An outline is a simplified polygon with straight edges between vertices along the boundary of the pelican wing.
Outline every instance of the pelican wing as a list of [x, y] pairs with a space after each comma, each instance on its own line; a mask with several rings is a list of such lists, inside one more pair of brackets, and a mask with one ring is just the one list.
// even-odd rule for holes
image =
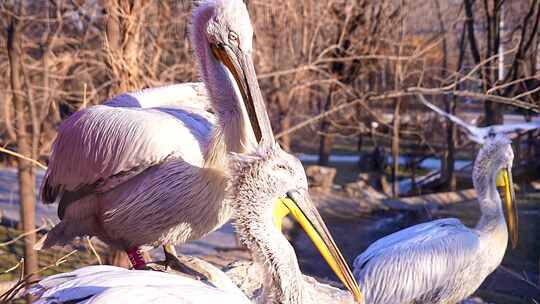
[[426, 100], [422, 95], [417, 95], [422, 103], [429, 108], [438, 114], [446, 118], [461, 127], [462, 129], [467, 135], [470, 139], [478, 143], [483, 143], [486, 132], [479, 128], [471, 125], [467, 123], [458, 117], [448, 113], [431, 103]]
[[366, 303], [414, 303], [418, 301], [423, 303], [436, 302], [435, 299], [453, 279], [461, 279], [462, 271], [475, 271], [466, 267], [474, 263], [474, 253], [479, 245], [478, 235], [472, 230], [467, 228], [458, 219], [442, 219], [414, 226], [400, 231], [385, 237], [377, 241], [355, 259], [353, 268], [355, 277], [366, 297]]
[[38, 297], [37, 304], [68, 303], [91, 303], [95, 304], [106, 303], [169, 303], [173, 304], [210, 303], [251, 303], [239, 290], [223, 290], [183, 276], [154, 271], [129, 270], [112, 266], [89, 266], [71, 272], [54, 275], [44, 279], [27, 291]]
[[[75, 201], [92, 192], [105, 191], [135, 176], [149, 167], [160, 163], [170, 157], [178, 157], [193, 165], [201, 165], [203, 160], [202, 155], [210, 129], [214, 121], [213, 115], [197, 107], [168, 106], [162, 103], [156, 102], [156, 107], [151, 107], [149, 102], [139, 105], [133, 104], [133, 99], [126, 98], [124, 93], [109, 104], [94, 106], [77, 112], [63, 122], [53, 145], [51, 159], [41, 189], [42, 199], [45, 203], [60, 202], [59, 211], [60, 217], [65, 207], [62, 203], [62, 199], [67, 202]], [[153, 97], [159, 97], [152, 92]], [[125, 101], [121, 104], [119, 98]]]
[[164, 107], [187, 107], [194, 108], [210, 112], [211, 108], [210, 100], [205, 85], [201, 82], [183, 83], [159, 87], [149, 88], [138, 91], [121, 94], [103, 103], [108, 106], [119, 107], [149, 108]]

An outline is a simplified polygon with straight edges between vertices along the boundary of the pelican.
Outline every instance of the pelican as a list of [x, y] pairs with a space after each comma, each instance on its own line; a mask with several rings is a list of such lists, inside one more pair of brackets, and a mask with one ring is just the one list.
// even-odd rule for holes
[[[348, 289], [352, 291], [357, 301], [363, 303], [362, 296], [352, 274], [319, 214], [309, 198], [307, 181], [302, 165], [298, 159], [280, 149], [268, 128], [261, 127], [263, 137], [255, 151], [248, 154], [234, 154], [230, 157], [228, 173], [231, 177], [230, 190], [228, 194], [236, 219], [235, 228], [241, 240], [251, 252], [254, 260], [262, 270], [261, 274], [263, 285], [262, 290], [253, 302], [266, 304], [337, 303], [354, 303], [349, 293], [312, 281], [301, 274], [294, 250], [280, 231], [280, 219], [290, 212], [308, 235], [327, 262]], [[112, 266], [89, 266], [72, 272], [55, 275], [45, 279], [28, 291], [39, 298], [38, 303], [138, 303], [252, 303], [243, 293], [229, 282], [223, 282], [217, 286], [210, 286], [202, 282], [174, 274], [143, 270], [130, 271]], [[259, 125], [270, 126], [267, 114], [258, 112], [257, 120], [265, 122]]]
[[[494, 271], [502, 261], [507, 246], [509, 235], [513, 249], [517, 242], [517, 217], [511, 171], [513, 156], [510, 139], [503, 133], [496, 134], [492, 132], [483, 137], [476, 133], [470, 138], [480, 141], [483, 145], [476, 158], [473, 170], [473, 182], [481, 209], [481, 217], [475, 228], [468, 228], [455, 218], [441, 219], [413, 226], [379, 239], [355, 259], [353, 266], [353, 272], [364, 293], [366, 302], [374, 304], [383, 303], [430, 303], [435, 304], [456, 303], [472, 294], [490, 273]], [[506, 221], [503, 209], [503, 200], [507, 218]], [[503, 197], [502, 201], [498, 189]]]
[[145, 265], [139, 250], [152, 246], [165, 245], [165, 249], [174, 250], [173, 245], [199, 238], [221, 226], [231, 217], [232, 209], [225, 201], [227, 156], [229, 152], [243, 152], [255, 145], [262, 131], [255, 118], [263, 101], [252, 60], [252, 40], [253, 32], [246, 6], [241, 0], [207, 0], [200, 2], [193, 14], [191, 39], [199, 68], [215, 116], [208, 111], [205, 92], [193, 84], [179, 85], [120, 95], [108, 102], [76, 112], [61, 125], [54, 143], [48, 169], [41, 186], [41, 196], [44, 204], [58, 203], [58, 215], [61, 220], [36, 246], [37, 250], [55, 245], [64, 245], [79, 236], [96, 236], [110, 245], [127, 252], [134, 267], [142, 269]]

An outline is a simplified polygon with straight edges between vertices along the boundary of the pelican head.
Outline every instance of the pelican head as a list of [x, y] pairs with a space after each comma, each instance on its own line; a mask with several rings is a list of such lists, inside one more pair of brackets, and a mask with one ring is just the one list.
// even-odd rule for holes
[[[229, 91], [235, 92], [236, 98], [243, 101], [243, 105], [247, 111], [250, 120], [257, 140], [261, 138], [261, 131], [256, 118], [257, 113], [265, 110], [252, 59], [252, 46], [253, 30], [247, 9], [242, 0], [208, 0], [200, 2], [194, 12], [191, 34], [191, 38], [195, 53], [198, 59], [202, 77], [207, 86], [211, 87], [210, 94], [224, 94]], [[215, 95], [211, 98], [218, 99]], [[223, 109], [213, 109], [219, 111]]]
[[[486, 178], [490, 179], [488, 184], [495, 184], [502, 198], [505, 209], [506, 217], [512, 248], [516, 247], [518, 238], [517, 219], [517, 209], [515, 201], [515, 195], [511, 169], [513, 164], [514, 153], [511, 147], [511, 140], [502, 134], [494, 134], [489, 136], [479, 152], [475, 162], [473, 174], [473, 181], [475, 184], [475, 188], [480, 189], [482, 188], [481, 184]], [[482, 191], [489, 191], [487, 188]]]
[[280, 218], [276, 220], [276, 216], [281, 217], [290, 212], [306, 232], [326, 261], [343, 283], [353, 294], [358, 301], [362, 304], [362, 296], [352, 274], [323, 221], [309, 197], [307, 180], [302, 165], [298, 159], [280, 149], [276, 142], [265, 146], [262, 142], [255, 153], [248, 155], [232, 155], [230, 163], [230, 173], [233, 177], [230, 191], [231, 199], [236, 216], [236, 228], [242, 240], [254, 255], [254, 259], [266, 269], [262, 296], [265, 303], [309, 303], [316, 291], [310, 291], [310, 285], [306, 284], [301, 274], [293, 248], [282, 234], [279, 226]]

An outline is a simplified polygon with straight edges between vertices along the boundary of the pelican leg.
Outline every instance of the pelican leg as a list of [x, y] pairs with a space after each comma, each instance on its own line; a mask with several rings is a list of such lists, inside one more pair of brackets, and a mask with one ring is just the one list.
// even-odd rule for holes
[[168, 262], [175, 260], [177, 257], [177, 253], [175, 248], [174, 245], [168, 244], [164, 244], [163, 247], [165, 257], [165, 261]]
[[207, 270], [205, 266], [196, 259], [192, 257], [180, 255], [181, 256], [177, 255], [174, 245], [163, 245], [165, 257], [165, 264], [166, 268], [183, 274], [194, 278], [198, 280], [202, 280], [211, 281], [211, 273]]
[[140, 251], [139, 247], [133, 247], [127, 250], [126, 251], [126, 252], [131, 263], [134, 269], [139, 270], [147, 269], [146, 268], [146, 263], [141, 251]]

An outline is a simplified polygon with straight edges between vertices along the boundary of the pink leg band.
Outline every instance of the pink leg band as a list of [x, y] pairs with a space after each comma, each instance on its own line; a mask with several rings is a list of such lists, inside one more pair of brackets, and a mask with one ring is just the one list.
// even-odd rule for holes
[[144, 259], [139, 248], [140, 247], [133, 247], [127, 250], [126, 250], [128, 257], [134, 269], [140, 270], [144, 268], [146, 264]]

